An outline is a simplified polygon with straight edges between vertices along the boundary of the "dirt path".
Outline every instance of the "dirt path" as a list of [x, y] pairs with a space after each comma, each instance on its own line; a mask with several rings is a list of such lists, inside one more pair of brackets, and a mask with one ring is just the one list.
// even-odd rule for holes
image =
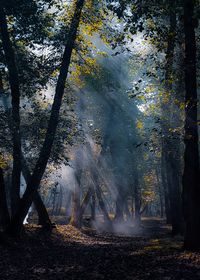
[[23, 240], [17, 242], [8, 248], [0, 247], [0, 280], [21, 280], [44, 279], [53, 280], [78, 279], [87, 280], [106, 279], [110, 280], [141, 279], [175, 279], [179, 280], [188, 279], [200, 280], [200, 254], [181, 251], [182, 243], [180, 238], [173, 239], [169, 236], [167, 228], [162, 225], [159, 221], [145, 221], [143, 229], [139, 232], [132, 236], [127, 237], [119, 235], [105, 234], [98, 234], [90, 230], [86, 230], [79, 231], [70, 226], [58, 226], [51, 235], [41, 233], [37, 227], [29, 227]]

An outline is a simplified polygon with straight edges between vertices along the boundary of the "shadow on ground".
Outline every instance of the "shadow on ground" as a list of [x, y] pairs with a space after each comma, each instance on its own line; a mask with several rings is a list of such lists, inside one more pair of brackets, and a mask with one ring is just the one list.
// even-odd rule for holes
[[106, 279], [110, 280], [141, 279], [175, 279], [179, 280], [188, 279], [200, 280], [200, 254], [182, 251], [182, 242], [181, 238], [170, 238], [169, 231], [159, 220], [148, 220], [143, 222], [143, 226], [139, 235], [137, 234], [129, 236], [117, 235], [105, 233], [97, 233], [89, 229], [84, 229], [80, 231], [70, 226], [58, 226], [51, 234], [47, 234], [41, 232], [38, 227], [27, 227], [27, 232], [22, 239], [12, 244], [9, 248], [1, 247], [0, 262], [0, 280], [25, 280], [46, 279], [51, 280], [78, 279], [87, 280]]

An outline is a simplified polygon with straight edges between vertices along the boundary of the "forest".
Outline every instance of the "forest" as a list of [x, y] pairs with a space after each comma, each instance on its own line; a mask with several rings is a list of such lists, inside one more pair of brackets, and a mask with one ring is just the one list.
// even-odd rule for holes
[[77, 280], [159, 279], [170, 280], [200, 279], [200, 199], [199, 136], [200, 114], [199, 107], [200, 85], [200, 0], [8, 0], [0, 0], [0, 280], [72, 279]]

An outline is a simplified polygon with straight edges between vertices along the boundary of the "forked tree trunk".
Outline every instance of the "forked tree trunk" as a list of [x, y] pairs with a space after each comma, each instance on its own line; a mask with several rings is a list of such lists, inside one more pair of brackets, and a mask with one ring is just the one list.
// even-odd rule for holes
[[111, 222], [106, 206], [102, 197], [102, 195], [100, 187], [97, 181], [95, 188], [97, 197], [99, 204], [99, 206], [103, 214], [105, 223], [109, 226], [111, 226]]
[[50, 156], [55, 136], [59, 118], [59, 114], [62, 101], [62, 98], [64, 94], [65, 84], [68, 74], [72, 52], [76, 38], [76, 36], [79, 25], [82, 9], [84, 4], [84, 0], [77, 0], [75, 10], [69, 30], [68, 37], [65, 48], [63, 56], [58, 79], [53, 103], [49, 122], [43, 146], [40, 152], [39, 158], [36, 164], [32, 175], [25, 192], [21, 200], [17, 211], [14, 217], [12, 217], [11, 222], [7, 230], [8, 234], [13, 234], [15, 235], [20, 233], [22, 228], [23, 222], [27, 214], [33, 200], [35, 193], [38, 189], [42, 178], [46, 168], [48, 160]]
[[9, 82], [11, 90], [12, 100], [12, 125], [13, 147], [13, 161], [12, 178], [11, 201], [11, 212], [12, 216], [14, 216], [19, 206], [20, 196], [20, 187], [21, 165], [21, 157], [20, 159], [21, 151], [20, 125], [20, 95], [18, 75], [18, 70], [16, 66], [14, 50], [13, 50], [11, 41], [9, 35], [6, 17], [4, 10], [1, 5], [0, 10], [0, 31], [2, 40], [2, 44], [5, 56], [8, 69], [9, 77]]
[[104, 219], [105, 224], [108, 229], [111, 229], [112, 226], [110, 218], [104, 201], [102, 195], [102, 191], [100, 185], [98, 174], [97, 170], [94, 169], [96, 169], [94, 165], [92, 172], [92, 178], [94, 183], [95, 181], [95, 191], [97, 199], [98, 199], [99, 207], [103, 213]]
[[[51, 224], [52, 225], [47, 211], [45, 206], [38, 192], [37, 192], [33, 200], [36, 210], [38, 214], [39, 222], [38, 220], [39, 225], [41, 225], [45, 228], [49, 228]], [[31, 174], [28, 168], [28, 166], [24, 157], [23, 156], [22, 151], [21, 154], [21, 158], [22, 172], [26, 182], [27, 184], [31, 176]], [[8, 119], [8, 125], [10, 129], [11, 131], [12, 129], [12, 127], [10, 119], [10, 114], [9, 107], [4, 104], [4, 107], [6, 115]], [[0, 92], [4, 93], [3, 80], [1, 73], [0, 74]]]
[[[34, 204], [37, 212], [38, 214], [38, 224], [43, 226], [43, 228], [47, 229], [51, 229], [53, 226], [49, 217], [49, 215], [45, 206], [38, 191], [35, 194], [33, 201]], [[22, 154], [21, 158], [22, 160], [22, 173], [27, 184], [28, 184], [29, 181], [31, 177], [31, 174], [29, 170], [26, 161]]]
[[186, 227], [184, 244], [186, 249], [200, 250], [200, 178], [199, 161], [198, 138], [197, 115], [197, 84], [196, 61], [196, 47], [194, 11], [195, 4], [195, 0], [184, 0], [184, 20], [185, 42], [185, 86], [186, 90], [185, 103], [185, 145], [184, 164], [185, 162], [183, 177], [183, 199], [184, 215]]
[[81, 220], [82, 220], [84, 213], [90, 201], [92, 194], [92, 187], [89, 187], [81, 203], [80, 210], [80, 216]]

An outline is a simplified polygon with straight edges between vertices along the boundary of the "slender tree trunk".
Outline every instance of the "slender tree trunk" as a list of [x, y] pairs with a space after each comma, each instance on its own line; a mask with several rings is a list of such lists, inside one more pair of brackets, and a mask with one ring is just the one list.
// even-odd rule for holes
[[25, 192], [20, 202], [18, 210], [15, 215], [11, 220], [10, 226], [8, 227], [7, 232], [15, 235], [20, 233], [23, 222], [27, 214], [33, 200], [35, 193], [39, 187], [40, 182], [42, 178], [46, 168], [48, 160], [50, 156], [54, 140], [59, 119], [59, 114], [62, 101], [62, 98], [64, 94], [65, 84], [68, 74], [72, 52], [76, 38], [76, 36], [79, 25], [82, 9], [84, 4], [84, 0], [77, 0], [75, 10], [69, 31], [68, 35], [68, 39], [66, 44], [64, 53], [61, 65], [60, 72], [58, 79], [53, 103], [49, 122], [43, 146], [40, 152], [39, 158], [37, 162], [30, 180], [28, 184]]
[[162, 183], [164, 191], [164, 195], [165, 207], [166, 220], [167, 224], [171, 224], [171, 213], [170, 206], [169, 195], [167, 182], [166, 175], [166, 162], [164, 156], [165, 158], [165, 153], [164, 148], [165, 150], [163, 138], [162, 140], [162, 146], [161, 163], [161, 173]]
[[94, 190], [92, 190], [92, 194], [91, 205], [91, 220], [94, 221], [96, 220], [96, 199]]
[[99, 206], [103, 214], [105, 223], [109, 226], [110, 225], [111, 227], [111, 223], [110, 218], [108, 212], [106, 208], [106, 206], [102, 197], [101, 190], [99, 185], [97, 181], [96, 185], [96, 189], [95, 187], [97, 198], [98, 198]]
[[120, 190], [120, 186], [118, 189], [117, 200], [116, 198], [116, 203], [115, 218], [114, 217], [115, 222], [119, 222], [119, 223], [124, 221], [124, 197], [121, 191]]
[[79, 228], [81, 227], [80, 210], [80, 188], [77, 183], [75, 186], [75, 188], [72, 198], [72, 212], [70, 224], [74, 226], [75, 227]]
[[134, 189], [135, 205], [135, 223], [138, 224], [141, 222], [140, 207], [141, 209], [141, 197], [140, 193], [139, 186], [138, 174], [136, 172], [136, 175], [134, 185]]
[[80, 201], [81, 191], [80, 193], [81, 186], [81, 182], [82, 170], [80, 169], [76, 169], [75, 173], [76, 181], [74, 187], [74, 189], [72, 199], [72, 212], [70, 224], [78, 228], [81, 228], [82, 224], [81, 223], [81, 208]]
[[5, 184], [4, 180], [3, 171], [3, 170], [0, 166], [0, 228], [1, 226], [4, 230], [7, 227], [10, 221], [9, 213], [8, 208], [6, 196]]
[[21, 151], [20, 125], [20, 95], [18, 75], [18, 70], [16, 65], [15, 56], [9, 36], [8, 28], [7, 23], [6, 16], [3, 8], [0, 6], [0, 30], [2, 41], [3, 48], [5, 56], [9, 74], [9, 82], [11, 90], [12, 98], [12, 123], [13, 145], [13, 163], [12, 178], [11, 201], [11, 212], [12, 216], [14, 216], [19, 206], [20, 196], [20, 186], [21, 164], [21, 157], [20, 159]]
[[71, 206], [72, 202], [72, 192], [70, 191], [68, 191], [68, 193], [66, 201], [66, 217], [67, 223], [69, 223], [71, 219], [72, 205]]
[[124, 211], [126, 215], [126, 220], [127, 222], [131, 222], [132, 220], [131, 214], [129, 209], [128, 200], [127, 198], [125, 205], [124, 203]]
[[160, 175], [157, 169], [156, 168], [156, 173], [158, 188], [159, 195], [160, 205], [160, 217], [163, 218], [164, 216], [164, 210], [163, 195], [163, 190], [162, 186], [160, 182], [159, 175]]
[[199, 162], [198, 139], [197, 114], [197, 84], [196, 61], [196, 44], [194, 20], [194, 14], [195, 0], [184, 0], [184, 20], [185, 42], [185, 86], [186, 90], [185, 103], [185, 145], [184, 164], [185, 162], [183, 177], [183, 199], [184, 215], [186, 227], [184, 244], [186, 249], [200, 250], [200, 177]]

